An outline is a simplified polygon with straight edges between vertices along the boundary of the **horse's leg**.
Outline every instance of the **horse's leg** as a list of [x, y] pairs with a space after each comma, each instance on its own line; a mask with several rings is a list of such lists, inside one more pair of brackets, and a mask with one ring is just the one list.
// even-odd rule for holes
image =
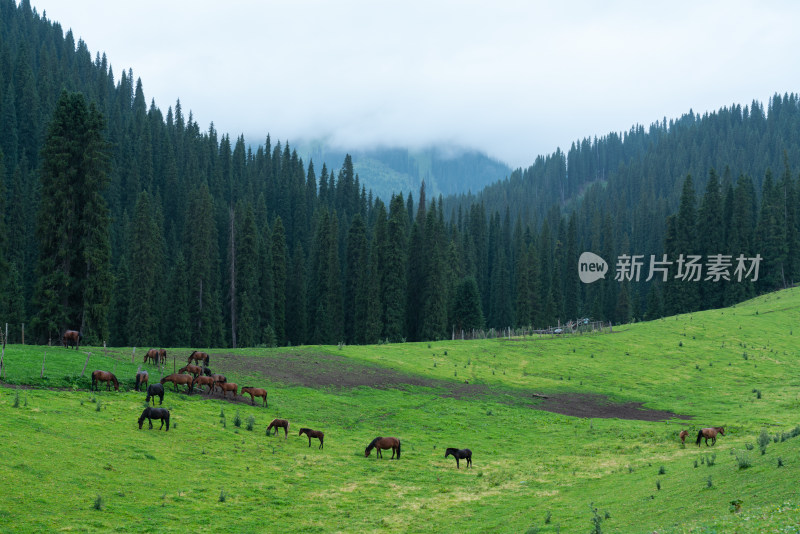
[[284, 426], [285, 438], [286, 440], [288, 437], [288, 426], [286, 426], [285, 428]]
[[149, 422], [149, 429], [153, 429], [152, 419], [148, 418]]

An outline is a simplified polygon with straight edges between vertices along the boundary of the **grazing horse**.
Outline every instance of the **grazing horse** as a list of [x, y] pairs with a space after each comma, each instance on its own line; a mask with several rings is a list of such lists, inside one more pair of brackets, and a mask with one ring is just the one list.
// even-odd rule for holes
[[150, 349], [145, 353], [143, 362], [147, 364], [148, 360], [152, 360], [152, 363], [157, 365], [159, 362], [159, 356], [158, 349]]
[[248, 393], [251, 397], [251, 405], [254, 405], [254, 397], [258, 396], [263, 398], [264, 407], [268, 407], [267, 398], [267, 391], [261, 388], [247, 387], [242, 387], [239, 393], [243, 396]]
[[699, 447], [701, 442], [705, 437], [705, 443], [708, 447], [708, 439], [712, 439], [712, 447], [715, 443], [717, 434], [725, 436], [724, 427], [711, 427], [707, 428], [704, 428], [699, 431], [696, 443]]
[[167, 354], [166, 356], [166, 350], [162, 348], [158, 350], [159, 356], [159, 360], [162, 365], [166, 363]]
[[119, 384], [117, 379], [114, 374], [106, 371], [98, 370], [92, 371], [92, 390], [98, 390], [98, 381], [105, 381], [107, 384], [107, 388], [110, 392], [111, 383], [113, 383], [116, 391], [119, 391]]
[[275, 435], [277, 435], [279, 428], [283, 428], [285, 433], [285, 440], [288, 435], [289, 421], [282, 419], [274, 419], [268, 427], [266, 431], [266, 435], [270, 435], [271, 428], [275, 428]]
[[138, 420], [139, 428], [141, 430], [145, 419], [149, 419], [149, 429], [153, 429], [152, 419], [161, 419], [161, 426], [159, 430], [163, 428], [166, 422], [166, 431], [169, 431], [169, 425], [170, 413], [167, 409], [159, 408], [152, 408], [148, 406], [144, 410]]
[[396, 453], [398, 459], [400, 458], [401, 448], [400, 440], [394, 437], [377, 437], [365, 448], [365, 457], [369, 456], [372, 449], [376, 448], [376, 458], [382, 458], [382, 449], [392, 449], [392, 459], [394, 459]]
[[456, 459], [457, 464], [457, 468], [460, 468], [459, 463], [460, 459], [467, 459], [467, 467], [471, 467], [472, 461], [471, 459], [472, 453], [470, 449], [465, 449], [447, 448], [445, 454], [446, 459], [450, 454]]
[[207, 374], [207, 376], [209, 376], [213, 379], [215, 383], [220, 383], [220, 384], [228, 382], [225, 376], [220, 374]]
[[683, 445], [684, 443], [685, 445], [685, 440], [688, 435], [688, 431], [687, 430], [683, 430], [679, 433], [679, 437]]
[[63, 334], [61, 340], [64, 348], [68, 348], [68, 346], [75, 346], [75, 349], [78, 350], [80, 341], [82, 340], [82, 333], [79, 331], [70, 330], [66, 330]]
[[232, 391], [234, 400], [237, 395], [238, 385], [235, 383], [221, 383], [217, 382], [216, 385], [219, 386], [222, 391], [223, 397], [226, 397], [227, 391]]
[[178, 373], [187, 373], [194, 375], [195, 378], [203, 373], [202, 368], [198, 366], [190, 364], [188, 364], [182, 368], [178, 370]]
[[192, 392], [193, 378], [191, 375], [173, 373], [161, 379], [160, 383], [163, 384], [166, 382], [172, 382], [176, 391], [178, 390], [177, 385], [186, 385], [188, 389], [186, 390], [190, 393]]
[[318, 438], [320, 442], [318, 449], [322, 449], [324, 445], [323, 441], [324, 439], [324, 434], [322, 431], [318, 431], [307, 428], [301, 428], [298, 435], [303, 435], [304, 433], [307, 435], [309, 442], [309, 448], [311, 445], [311, 438]]
[[135, 379], [135, 391], [140, 391], [140, 387], [143, 388], [149, 381], [149, 375], [147, 371], [137, 371]]
[[207, 394], [209, 394], [213, 391], [214, 387], [214, 381], [212, 377], [206, 376], [197, 376], [193, 381], [193, 387], [198, 386], [207, 385], [208, 389]]
[[149, 403], [152, 397], [153, 402], [153, 406], [155, 406], [155, 397], [159, 396], [160, 399], [159, 404], [163, 404], [163, 400], [165, 392], [164, 387], [161, 383], [153, 384], [148, 386], [147, 390], [146, 403]]
[[193, 361], [198, 362], [203, 362], [207, 367], [209, 363], [209, 355], [204, 352], [194, 351], [189, 355], [187, 363], [192, 363]]

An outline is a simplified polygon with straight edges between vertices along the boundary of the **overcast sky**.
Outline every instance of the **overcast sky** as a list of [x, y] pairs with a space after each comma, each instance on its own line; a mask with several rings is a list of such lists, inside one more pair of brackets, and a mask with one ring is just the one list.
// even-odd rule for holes
[[92, 54], [106, 52], [117, 81], [123, 68], [142, 80], [145, 96], [165, 112], [179, 98], [186, 115], [190, 109], [203, 130], [213, 121], [218, 131], [262, 143], [268, 132], [274, 141], [325, 138], [343, 149], [396, 144], [415, 148], [437, 142], [480, 149], [514, 167], [531, 165], [537, 156], [568, 148], [573, 141], [680, 116], [690, 109], [702, 113], [735, 103], [749, 104], [754, 98], [766, 104], [773, 93], [800, 92], [800, 3], [715, 1], [625, 2], [440, 1], [292, 0], [271, 1], [139, 0], [127, 3], [105, 0], [32, 0], [33, 6], [86, 42]]

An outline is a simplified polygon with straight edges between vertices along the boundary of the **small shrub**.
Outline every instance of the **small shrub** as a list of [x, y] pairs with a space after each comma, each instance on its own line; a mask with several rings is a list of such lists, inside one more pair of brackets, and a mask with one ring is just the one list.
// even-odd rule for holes
[[767, 445], [770, 443], [771, 439], [766, 429], [762, 429], [762, 430], [757, 439], [757, 442], [761, 451], [763, 456], [766, 452]]
[[762, 397], [762, 394], [760, 390], [757, 390], [756, 394], [756, 398], [759, 399], [763, 398]]
[[781, 457], [778, 457], [777, 460], [777, 467], [783, 467], [783, 465], [784, 465]]
[[548, 511], [545, 517], [544, 522], [545, 524], [549, 524], [551, 521], [552, 512]]
[[694, 460], [694, 468], [697, 468], [698, 466], [698, 464], [697, 460]]
[[102, 496], [98, 494], [95, 500], [92, 508], [99, 511], [103, 509], [103, 501]]
[[660, 467], [658, 473], [660, 475], [664, 475], [666, 473], [665, 468], [663, 465], [661, 466]]
[[224, 490], [221, 490], [219, 497], [219, 502], [225, 502], [226, 500], [226, 496]]
[[749, 468], [752, 464], [750, 457], [745, 453], [737, 453], [736, 456], [737, 463], [740, 470]]
[[224, 410], [222, 407], [219, 415], [220, 418], [225, 418]]
[[241, 422], [242, 424], [241, 418], [238, 412], [235, 414], [234, 421], [234, 426], [238, 428], [241, 427]]
[[448, 351], [446, 349], [443, 354], [446, 356], [448, 355]]
[[601, 525], [602, 525], [603, 518], [598, 512], [597, 508], [593, 508], [593, 502], [590, 506], [593, 515], [591, 520], [593, 526], [591, 530], [592, 534], [602, 534], [602, 529]]
[[679, 347], [682, 347], [683, 345], [682, 341], [679, 341]]
[[656, 483], [656, 487], [658, 491], [659, 490], [661, 489], [661, 485], [660, 480], [657, 479]]
[[255, 422], [255, 418], [251, 415], [248, 419], [246, 429], [249, 431], [253, 431]]
[[754, 446], [752, 443], [746, 443], [745, 446], [748, 451], [753, 450]]
[[707, 482], [707, 488], [711, 488], [713, 485], [712, 481], [712, 477], [709, 475], [706, 484]]
[[98, 400], [96, 404], [96, 411], [99, 412], [101, 411], [101, 401]]
[[715, 465], [716, 457], [716, 453], [712, 453], [706, 460], [706, 465], [709, 467]]
[[19, 399], [19, 391], [17, 391], [15, 395], [15, 397], [13, 405], [14, 408], [18, 408], [20, 404]]

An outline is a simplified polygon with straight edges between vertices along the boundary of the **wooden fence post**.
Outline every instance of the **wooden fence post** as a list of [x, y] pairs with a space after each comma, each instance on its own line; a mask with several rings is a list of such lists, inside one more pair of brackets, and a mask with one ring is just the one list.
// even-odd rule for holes
[[83, 377], [85, 372], [85, 370], [88, 364], [89, 359], [91, 355], [91, 352], [89, 352], [88, 351], [87, 356], [82, 372], [81, 377]]
[[134, 363], [134, 360], [136, 347], [133, 347], [132, 355], [131, 359], [131, 363]]
[[40, 378], [42, 378], [43, 380], [43, 375], [45, 366], [46, 356], [46, 351], [45, 349], [44, 354], [42, 366]]

